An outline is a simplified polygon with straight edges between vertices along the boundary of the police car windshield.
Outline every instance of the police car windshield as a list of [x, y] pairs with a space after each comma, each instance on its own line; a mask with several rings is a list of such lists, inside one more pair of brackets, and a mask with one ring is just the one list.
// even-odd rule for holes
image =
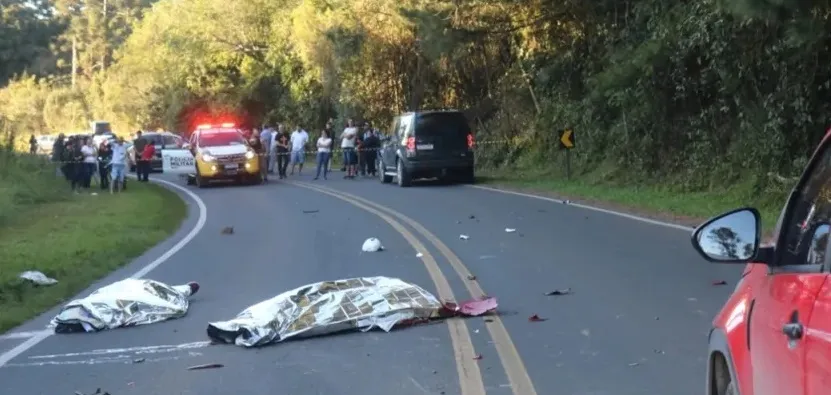
[[214, 147], [223, 146], [244, 145], [245, 141], [243, 137], [239, 132], [231, 130], [224, 131], [204, 131], [199, 134], [199, 147]]

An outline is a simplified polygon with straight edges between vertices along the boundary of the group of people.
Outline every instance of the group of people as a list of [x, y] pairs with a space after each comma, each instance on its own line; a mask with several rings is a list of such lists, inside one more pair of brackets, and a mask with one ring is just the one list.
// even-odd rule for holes
[[123, 137], [115, 137], [104, 141], [96, 147], [93, 143], [93, 139], [88, 136], [78, 135], [66, 137], [62, 132], [54, 142], [51, 159], [57, 166], [58, 170], [70, 184], [73, 192], [77, 194], [84, 190], [90, 190], [93, 178], [97, 172], [100, 190], [108, 190], [112, 193], [126, 189], [127, 148]]
[[[344, 179], [353, 179], [359, 174], [376, 176], [375, 162], [381, 143], [379, 132], [373, 128], [369, 122], [365, 122], [362, 128], [357, 128], [350, 118], [342, 133], [336, 136], [332, 119], [328, 121], [314, 144], [314, 151], [316, 155], [316, 173], [314, 179], [327, 179], [335, 146], [335, 139], [340, 140], [340, 148], [343, 155]], [[276, 129], [271, 126], [266, 126], [261, 131], [255, 130], [251, 137], [251, 144], [266, 161], [266, 172], [274, 175], [275, 168], [280, 179], [286, 178], [289, 163], [291, 167], [289, 175], [293, 175], [297, 169], [298, 175], [302, 173], [306, 153], [309, 149], [310, 135], [300, 124], [288, 135], [284, 124], [278, 124]]]

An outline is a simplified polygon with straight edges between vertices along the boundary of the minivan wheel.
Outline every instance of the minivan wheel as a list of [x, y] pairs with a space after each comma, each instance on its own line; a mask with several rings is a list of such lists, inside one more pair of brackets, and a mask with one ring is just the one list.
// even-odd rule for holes
[[380, 158], [379, 159], [377, 163], [376, 170], [378, 172], [381, 183], [389, 183], [391, 182], [393, 177], [386, 174], [387, 169], [386, 168], [386, 167]]
[[400, 160], [398, 160], [396, 168], [396, 174], [397, 182], [400, 187], [409, 187], [411, 183], [411, 178], [409, 174], [404, 166]]

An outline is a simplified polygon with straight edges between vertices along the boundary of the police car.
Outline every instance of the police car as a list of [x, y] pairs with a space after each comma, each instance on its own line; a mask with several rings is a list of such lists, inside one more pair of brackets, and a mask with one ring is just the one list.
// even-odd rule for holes
[[249, 145], [240, 129], [230, 122], [217, 125], [199, 125], [191, 134], [188, 147], [194, 159], [194, 173], [188, 176], [188, 184], [196, 184], [199, 188], [206, 186], [212, 181], [231, 181], [261, 184], [264, 180], [259, 157]]

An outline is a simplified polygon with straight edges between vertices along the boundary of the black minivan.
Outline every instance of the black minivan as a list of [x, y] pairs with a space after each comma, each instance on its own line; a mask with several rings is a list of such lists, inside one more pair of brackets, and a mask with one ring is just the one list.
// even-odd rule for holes
[[461, 111], [420, 111], [405, 113], [395, 117], [390, 130], [384, 138], [378, 160], [378, 172], [381, 182], [390, 183], [395, 176], [399, 186], [406, 187], [410, 185], [413, 179], [437, 177], [441, 179], [451, 178], [464, 183], [474, 183], [474, 136], [467, 120]]

